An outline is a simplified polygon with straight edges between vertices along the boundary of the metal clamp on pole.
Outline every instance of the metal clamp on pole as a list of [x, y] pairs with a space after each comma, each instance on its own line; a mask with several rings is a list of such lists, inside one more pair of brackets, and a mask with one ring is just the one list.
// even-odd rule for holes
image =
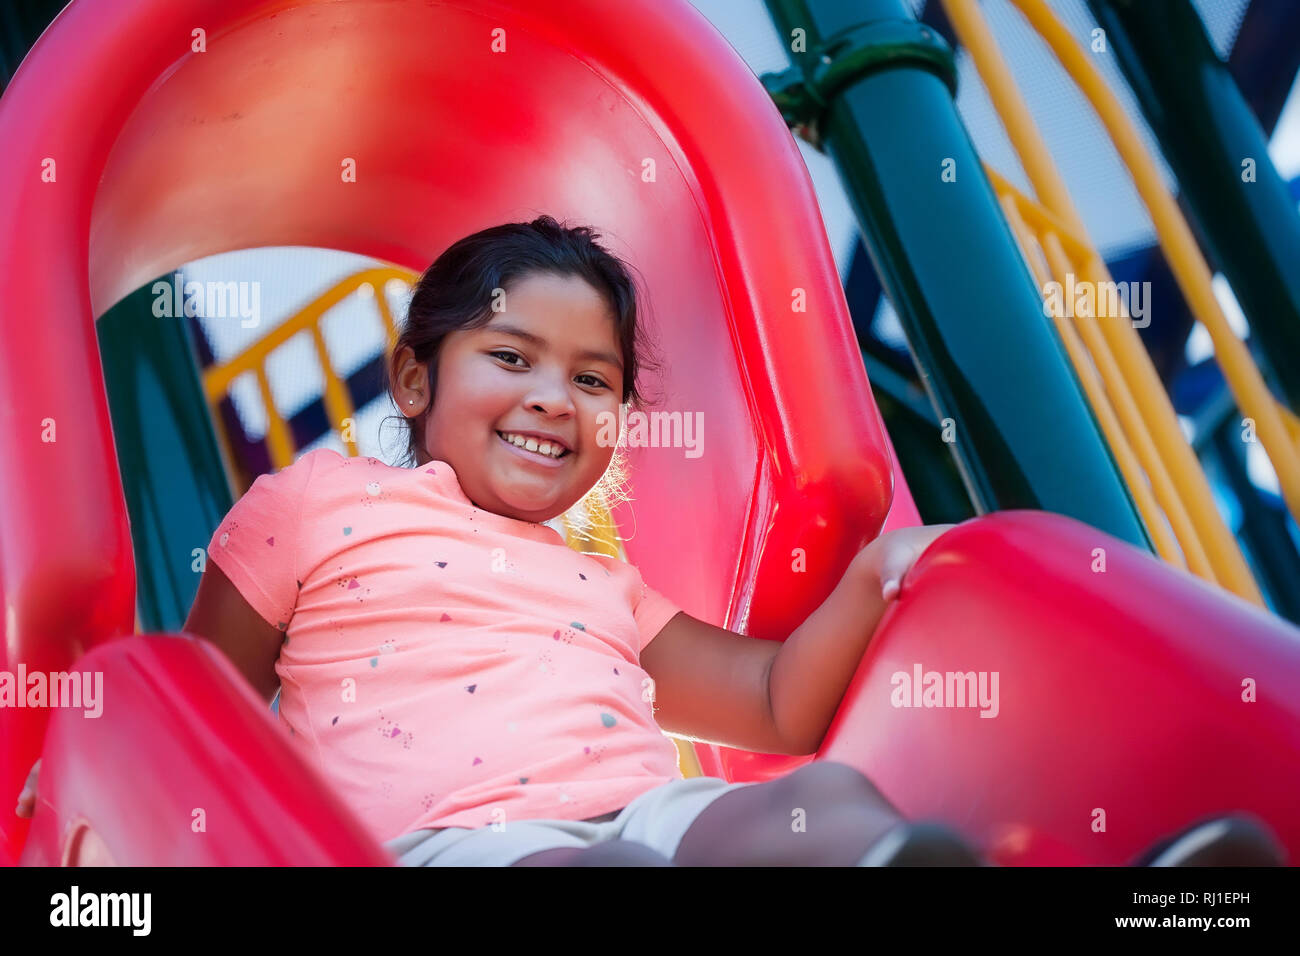
[[955, 97], [957, 77], [953, 51], [944, 39], [928, 27], [916, 21], [878, 20], [842, 30], [807, 53], [795, 52], [796, 64], [785, 71], [764, 75], [761, 80], [790, 128], [816, 148], [822, 150], [821, 117], [840, 92], [876, 71], [893, 67], [904, 61], [927, 68], [942, 80]]

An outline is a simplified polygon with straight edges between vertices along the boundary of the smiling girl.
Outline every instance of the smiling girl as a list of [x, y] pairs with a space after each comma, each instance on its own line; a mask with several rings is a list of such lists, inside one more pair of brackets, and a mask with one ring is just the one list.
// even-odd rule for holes
[[[279, 718], [291, 741], [403, 865], [979, 865], [980, 859], [955, 833], [937, 824], [908, 823], [860, 772], [842, 763], [817, 760], [776, 781], [749, 784], [682, 775], [669, 733], [762, 753], [815, 754], [882, 615], [914, 562], [950, 525], [902, 529], [882, 535], [853, 559], [828, 599], [783, 642], [756, 640], [695, 619], [645, 583], [635, 566], [605, 555], [577, 553], [546, 522], [618, 496], [622, 452], [599, 435], [622, 405], [644, 405], [636, 383], [643, 364], [636, 291], [626, 266], [597, 244], [594, 231], [543, 218], [483, 230], [454, 243], [419, 279], [389, 365], [389, 392], [406, 419], [408, 468], [320, 449], [255, 482], [212, 535], [207, 568], [184, 630], [217, 643], [268, 702], [280, 688]], [[1203, 838], [1164, 849], [1166, 861], [1205, 851]], [[18, 810], [30, 816], [36, 786], [34, 770]], [[797, 809], [807, 825], [791, 826]]]
[[[279, 717], [293, 742], [403, 864], [858, 862], [900, 818], [859, 772], [841, 764], [817, 763], [771, 785], [731, 784], [713, 777], [683, 778], [669, 731], [767, 753], [812, 753], [828, 725], [883, 606], [878, 578], [880, 547], [862, 553], [841, 586], [774, 665], [778, 643], [753, 640], [694, 619], [645, 583], [635, 566], [605, 555], [577, 553], [546, 522], [618, 495], [623, 462], [603, 425], [626, 405], [642, 407], [637, 375], [646, 361], [636, 290], [627, 266], [598, 245], [594, 231], [545, 218], [486, 229], [452, 244], [419, 279], [389, 364], [389, 389], [407, 427], [405, 468], [321, 449], [254, 483], [213, 534], [210, 563], [185, 630], [216, 638], [269, 698], [280, 687]], [[955, 837], [923, 828], [883, 858], [918, 850], [976, 862]], [[790, 834], [791, 806], [826, 824]], [[250, 607], [242, 633], [226, 618], [242, 602]], [[913, 528], [911, 551], [942, 532]]]

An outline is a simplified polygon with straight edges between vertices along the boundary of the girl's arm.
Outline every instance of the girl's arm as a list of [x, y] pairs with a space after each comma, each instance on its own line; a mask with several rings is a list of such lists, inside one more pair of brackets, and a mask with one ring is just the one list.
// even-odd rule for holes
[[218, 646], [269, 705], [280, 685], [275, 669], [284, 637], [282, 632], [262, 618], [247, 602], [234, 585], [215, 562], [208, 561], [195, 600], [183, 629]]
[[954, 525], [949, 524], [902, 529], [880, 536], [856, 556], [833, 592], [784, 643], [750, 638], [704, 622], [680, 611], [641, 651], [640, 664], [654, 682], [655, 720], [663, 731], [683, 737], [761, 753], [801, 755], [816, 753], [888, 602], [897, 594], [904, 574], [930, 543]]
[[817, 752], [867, 647], [890, 601], [899, 593], [904, 575], [932, 542], [956, 525], [944, 524], [901, 529], [881, 535], [856, 556], [832, 593], [781, 646], [773, 661], [768, 683], [774, 722], [785, 739], [793, 742], [800, 754]]

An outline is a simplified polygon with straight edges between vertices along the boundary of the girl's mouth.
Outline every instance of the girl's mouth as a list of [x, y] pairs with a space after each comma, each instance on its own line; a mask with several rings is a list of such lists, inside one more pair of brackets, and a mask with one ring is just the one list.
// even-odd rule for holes
[[566, 449], [557, 453], [547, 454], [541, 449], [549, 447], [553, 450], [555, 446], [549, 446], [545, 443], [540, 443], [533, 439], [526, 440], [534, 445], [534, 450], [530, 450], [526, 447], [517, 443], [520, 439], [516, 437], [513, 441], [507, 438], [505, 433], [499, 431], [495, 432], [499, 439], [510, 451], [524, 459], [541, 465], [556, 468], [562, 466], [566, 459], [572, 456], [572, 452]]

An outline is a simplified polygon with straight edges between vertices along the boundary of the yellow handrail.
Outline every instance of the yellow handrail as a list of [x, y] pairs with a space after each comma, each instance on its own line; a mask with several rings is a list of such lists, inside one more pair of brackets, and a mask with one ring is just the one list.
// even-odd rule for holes
[[[1095, 318], [1074, 315], [1077, 332], [1060, 316], [1053, 316], [1056, 325], [1105, 434], [1160, 555], [1180, 567], [1191, 566], [1192, 572], [1217, 583], [1200, 537], [1143, 422], [1139, 409], [1104, 341], [1099, 337]], [[1070, 235], [1061, 221], [1015, 189], [993, 169], [986, 169], [1010, 221], [1024, 226], [1017, 233], [1023, 249], [1035, 248], [1051, 263], [1048, 268], [1062, 284], [1078, 258], [1087, 260], [1096, 255], [1087, 244]], [[1184, 553], [1171, 554], [1171, 542], [1167, 539], [1166, 520], [1172, 526]], [[1106, 387], [1107, 394], [1088, 388], [1093, 377], [1099, 374]], [[1030, 212], [1039, 228], [1035, 234], [1026, 227], [1021, 212]], [[1132, 472], [1133, 444], [1145, 475]], [[1042, 290], [1046, 288], [1048, 280], [1041, 267], [1033, 270]], [[1092, 355], [1077, 340], [1081, 333]], [[1112, 395], [1119, 415], [1105, 396]]]
[[1226, 380], [1243, 414], [1255, 420], [1261, 441], [1277, 473], [1282, 494], [1293, 516], [1300, 521], [1300, 451], [1292, 442], [1279, 405], [1269, 391], [1245, 344], [1237, 338], [1214, 297], [1211, 272], [1173, 198], [1165, 191], [1157, 166], [1145, 149], [1133, 125], [1099, 73], [1061, 23], [1042, 0], [1012, 0], [1053, 51], [1097, 112], [1111, 139], [1132, 174], [1139, 193], [1150, 214], [1170, 266], [1195, 318], [1205, 326]]
[[[1149, 530], [1158, 554], [1166, 561], [1185, 569], [1187, 565], [1177, 540], [1171, 531], [1134, 452], [1105, 393], [1103, 384], [1076, 330], [1061, 316], [1053, 316], [1059, 334], [1106, 438], [1116, 456], [1117, 464], [1134, 497], [1135, 503]], [[1041, 289], [1050, 281], [1049, 266], [1035, 254], [1043, 252], [1016, 204], [1020, 194], [999, 190], [1001, 206], [1022, 249], [1026, 254], [1026, 261]], [[1064, 256], [1060, 240], [1049, 231], [1058, 259]], [[1197, 573], [1202, 575], [1209, 566], [1203, 562], [1204, 567]], [[1147, 454], [1154, 453], [1148, 441]]]
[[287, 424], [272, 399], [265, 366], [269, 355], [301, 332], [307, 331], [311, 335], [324, 380], [323, 401], [331, 428], [339, 434], [350, 456], [358, 454], [355, 442], [344, 430], [344, 422], [353, 417], [354, 409], [346, 384], [335, 370], [320, 329], [321, 317], [351, 295], [369, 288], [385, 324], [389, 348], [395, 339], [394, 325], [383, 290], [386, 282], [396, 279], [408, 285], [414, 280], [415, 272], [391, 267], [379, 267], [360, 271], [341, 280], [266, 335], [226, 362], [215, 364], [204, 373], [203, 384], [209, 404], [215, 406], [226, 395], [235, 379], [250, 371], [257, 375], [267, 421], [267, 444], [272, 466], [278, 470], [293, 462], [295, 451]]
[[[1130, 451], [1137, 456], [1192, 572], [1264, 607], [1263, 599], [1238, 544], [1218, 512], [1208, 482], [1177, 421], [1177, 417], [1135, 329], [1121, 305], [1116, 315], [1078, 316], [1074, 319], [1114, 407], [1109, 409], [1089, 380], [1092, 373], [1062, 321], [1056, 324], [1087, 393], [1160, 555], [1170, 561], [1170, 546], [1161, 516], [1151, 513], [1152, 501], [1141, 478], [1133, 474]], [[1001, 177], [989, 171], [1004, 208], [1016, 209], [1023, 227], [1012, 225], [1023, 248], [1032, 235], [1059, 281], [1077, 270], [1081, 279], [1097, 288], [1112, 281], [1102, 259], [1090, 242], [1079, 215], [987, 26], [974, 0], [943, 0], [944, 7], [963, 46], [968, 50], [1035, 191], [1047, 208], [1018, 193]], [[1101, 114], [1100, 98], [1107, 101], [1105, 120], [1124, 113], [1095, 74], [1087, 85], [1080, 74], [1091, 67], [1067, 35], [1054, 38], [1074, 53], [1071, 58], [1053, 43], [1059, 58]], [[1214, 315], [1197, 315], [1205, 324], [1224, 319], [1214, 300], [1208, 270], [1201, 260], [1203, 277], [1184, 269], [1187, 284], [1204, 280], [1199, 299], [1203, 313], [1207, 295]], [[1131, 139], [1120, 151], [1137, 177], [1140, 163], [1155, 168], [1130, 128]], [[1041, 33], [1051, 14], [1036, 0], [1012, 0]], [[1158, 220], [1162, 239], [1168, 247], [1168, 223]], [[1155, 175], [1156, 193], [1172, 206]], [[1184, 231], [1190, 234], [1174, 206], [1173, 214]], [[1123, 133], [1110, 130], [1118, 147]], [[1149, 207], [1160, 200], [1142, 194]], [[1035, 252], [1026, 248], [1026, 260], [1032, 263]], [[1276, 414], [1276, 405], [1269, 395], [1267, 405]]]

